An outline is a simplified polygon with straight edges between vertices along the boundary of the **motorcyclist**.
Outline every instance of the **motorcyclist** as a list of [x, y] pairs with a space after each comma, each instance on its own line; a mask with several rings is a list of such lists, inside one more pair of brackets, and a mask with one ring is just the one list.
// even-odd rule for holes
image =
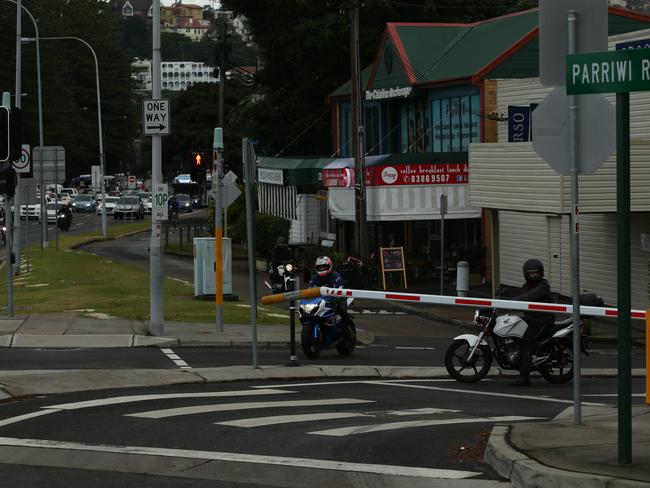
[[[327, 256], [319, 256], [315, 262], [315, 268], [316, 272], [311, 278], [309, 284], [309, 288], [321, 287], [338, 288], [343, 286], [343, 280], [340, 274], [333, 269], [333, 261]], [[349, 316], [347, 312], [347, 301], [344, 299], [337, 299], [337, 311], [345, 322], [349, 322]]]
[[284, 236], [280, 236], [276, 239], [276, 243], [272, 251], [269, 263], [269, 271], [271, 280], [274, 285], [279, 285], [283, 278], [278, 274], [277, 267], [294, 261], [293, 250], [287, 245], [287, 241]]
[[[519, 378], [511, 386], [526, 386], [531, 385], [529, 375], [533, 368], [531, 353], [535, 338], [546, 328], [554, 325], [554, 314], [549, 312], [534, 312], [526, 311], [523, 317], [528, 326], [522, 339], [520, 352], [521, 362]], [[552, 298], [548, 281], [544, 277], [544, 267], [541, 261], [534, 259], [528, 259], [523, 266], [523, 273], [525, 281], [520, 294], [511, 300], [518, 301], [552, 303]]]

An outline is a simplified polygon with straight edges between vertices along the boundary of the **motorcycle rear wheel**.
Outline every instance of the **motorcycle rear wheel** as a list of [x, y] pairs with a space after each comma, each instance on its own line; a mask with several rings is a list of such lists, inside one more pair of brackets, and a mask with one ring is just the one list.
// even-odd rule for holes
[[537, 368], [543, 378], [552, 383], [564, 383], [570, 381], [573, 377], [573, 355], [572, 344], [569, 342], [561, 342], [554, 345], [550, 360]]
[[320, 352], [320, 348], [319, 344], [315, 343], [313, 339], [313, 325], [303, 325], [301, 335], [301, 343], [303, 352], [307, 358], [312, 359], [318, 359]]
[[467, 358], [471, 352], [472, 348], [466, 340], [455, 340], [448, 348], [445, 355], [445, 365], [449, 375], [459, 382], [466, 383], [478, 382], [488, 374], [493, 359], [491, 351], [488, 345], [480, 345], [477, 349], [472, 359], [471, 363], [467, 363]]

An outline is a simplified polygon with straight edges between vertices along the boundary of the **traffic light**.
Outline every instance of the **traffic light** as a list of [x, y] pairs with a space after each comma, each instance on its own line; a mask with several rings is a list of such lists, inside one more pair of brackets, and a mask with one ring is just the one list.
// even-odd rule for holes
[[190, 175], [193, 182], [200, 183], [204, 183], [206, 178], [205, 174], [209, 164], [208, 152], [207, 154], [205, 151], [197, 151], [191, 153], [191, 168]]
[[11, 152], [11, 148], [10, 113], [8, 108], [0, 105], [0, 162], [5, 162], [10, 160]]
[[6, 195], [7, 199], [11, 197], [15, 194], [16, 182], [16, 175], [11, 161], [0, 162], [0, 194]]
[[21, 109], [15, 107], [11, 110], [10, 117], [10, 155], [11, 161], [19, 161], [22, 155], [22, 114]]

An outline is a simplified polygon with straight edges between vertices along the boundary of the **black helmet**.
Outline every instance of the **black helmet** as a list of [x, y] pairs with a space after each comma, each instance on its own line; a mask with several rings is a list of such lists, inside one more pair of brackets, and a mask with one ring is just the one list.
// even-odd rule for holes
[[[524, 278], [527, 283], [534, 283], [540, 281], [544, 276], [544, 267], [541, 261], [534, 259], [528, 259], [523, 266], [523, 272]], [[530, 272], [536, 272], [539, 274], [535, 276], [530, 276]]]

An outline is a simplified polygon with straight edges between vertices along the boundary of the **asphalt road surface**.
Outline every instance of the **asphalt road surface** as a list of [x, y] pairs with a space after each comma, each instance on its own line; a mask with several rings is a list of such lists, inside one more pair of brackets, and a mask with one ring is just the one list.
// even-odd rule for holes
[[[482, 460], [485, 443], [493, 424], [526, 421], [546, 421], [572, 405], [572, 386], [538, 382], [525, 390], [514, 390], [502, 381], [486, 381], [468, 386], [449, 380], [338, 381], [277, 382], [191, 385], [55, 395], [0, 405], [0, 443], [2, 447], [5, 466], [0, 466], [17, 486], [66, 486], [64, 479], [78, 477], [87, 485], [100, 472], [117, 471], [128, 486], [135, 486], [137, 475], [153, 475], [165, 482], [175, 476], [222, 482], [216, 486], [323, 486], [415, 486], [482, 487], [499, 478]], [[616, 378], [586, 380], [583, 385], [583, 404], [616, 404]], [[62, 480], [35, 480], [34, 473], [8, 465], [50, 466], [45, 471], [71, 467]], [[643, 381], [633, 381], [634, 402], [642, 402]], [[204, 486], [202, 481], [193, 482], [181, 486]], [[79, 468], [98, 471], [80, 473]]]

